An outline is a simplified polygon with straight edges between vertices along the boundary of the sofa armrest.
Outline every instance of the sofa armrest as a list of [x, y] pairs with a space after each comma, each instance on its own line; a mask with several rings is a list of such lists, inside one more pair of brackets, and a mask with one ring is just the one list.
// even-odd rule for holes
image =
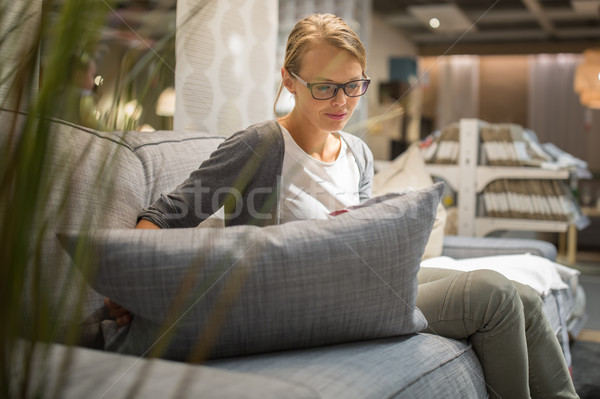
[[524, 253], [530, 253], [535, 255], [542, 256], [552, 261], [556, 261], [557, 252], [556, 247], [552, 244], [543, 240], [485, 237], [445, 236], [442, 255], [457, 259], [499, 255], [506, 255]]

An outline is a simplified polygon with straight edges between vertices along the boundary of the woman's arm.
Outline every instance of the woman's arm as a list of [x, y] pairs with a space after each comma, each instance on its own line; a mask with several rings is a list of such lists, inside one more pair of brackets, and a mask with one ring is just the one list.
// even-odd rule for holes
[[140, 219], [135, 228], [138, 229], [160, 229], [160, 227], [154, 223], [148, 220], [144, 219]]

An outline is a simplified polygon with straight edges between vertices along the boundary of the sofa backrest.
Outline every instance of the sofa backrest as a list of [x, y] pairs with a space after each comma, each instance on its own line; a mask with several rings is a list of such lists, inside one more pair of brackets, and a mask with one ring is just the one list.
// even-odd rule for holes
[[142, 164], [145, 176], [145, 181], [147, 189], [144, 207], [155, 201], [161, 194], [170, 192], [187, 178], [192, 171], [198, 168], [203, 161], [224, 141], [224, 137], [205, 133], [193, 132], [159, 131], [151, 133], [141, 132], [129, 132], [123, 139]]
[[[81, 343], [88, 346], [98, 345], [99, 322], [105, 315], [103, 309], [103, 297], [88, 286], [57, 239], [56, 232], [89, 229], [127, 229], [135, 226], [138, 213], [163, 193], [169, 192], [187, 177], [222, 142], [224, 138], [203, 133], [163, 131], [153, 132], [100, 132], [58, 120], [49, 120], [49, 142], [44, 169], [47, 173], [50, 190], [42, 202], [43, 210], [37, 224], [39, 228], [47, 225], [41, 240], [40, 260], [26, 272], [31, 277], [35, 271], [39, 274], [41, 283], [37, 294], [31, 291], [32, 284], [26, 283], [23, 313], [31, 317], [39, 306], [41, 301], [51, 309], [59, 326], [65, 326], [74, 320], [83, 321], [85, 326]], [[14, 147], [23, 131], [26, 115], [0, 110], [0, 146], [3, 154], [9, 142]]]

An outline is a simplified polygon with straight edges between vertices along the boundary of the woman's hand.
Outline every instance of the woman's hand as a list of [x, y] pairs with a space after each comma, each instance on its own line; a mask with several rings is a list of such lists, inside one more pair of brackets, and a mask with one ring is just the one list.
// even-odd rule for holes
[[108, 298], [104, 298], [104, 304], [108, 309], [111, 317], [116, 319], [117, 325], [118, 327], [122, 327], [128, 325], [131, 321], [131, 313], [126, 309], [117, 303], [112, 301]]

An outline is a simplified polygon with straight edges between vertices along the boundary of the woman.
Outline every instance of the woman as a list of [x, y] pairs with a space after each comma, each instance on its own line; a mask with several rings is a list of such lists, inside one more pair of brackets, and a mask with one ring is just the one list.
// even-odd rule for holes
[[[370, 196], [373, 172], [372, 155], [362, 140], [341, 131], [354, 111], [359, 99], [367, 90], [370, 81], [366, 75], [366, 52], [357, 35], [340, 19], [332, 15], [312, 15], [300, 21], [293, 29], [288, 39], [279, 96], [283, 86], [294, 95], [295, 105], [292, 111], [282, 118], [252, 126], [231, 136], [175, 191], [162, 197], [140, 215], [138, 228], [194, 227], [219, 208], [224, 207], [226, 224], [275, 224], [297, 219], [326, 218], [329, 213], [358, 203]], [[420, 271], [417, 304], [429, 322], [427, 332], [458, 339], [470, 339], [483, 368], [490, 397], [512, 398], [549, 397], [577, 397], [558, 342], [541, 309], [541, 299], [528, 287], [515, 283], [492, 271], [461, 272], [427, 268]], [[128, 323], [130, 317], [126, 310], [107, 300], [111, 313], [122, 324]]]

